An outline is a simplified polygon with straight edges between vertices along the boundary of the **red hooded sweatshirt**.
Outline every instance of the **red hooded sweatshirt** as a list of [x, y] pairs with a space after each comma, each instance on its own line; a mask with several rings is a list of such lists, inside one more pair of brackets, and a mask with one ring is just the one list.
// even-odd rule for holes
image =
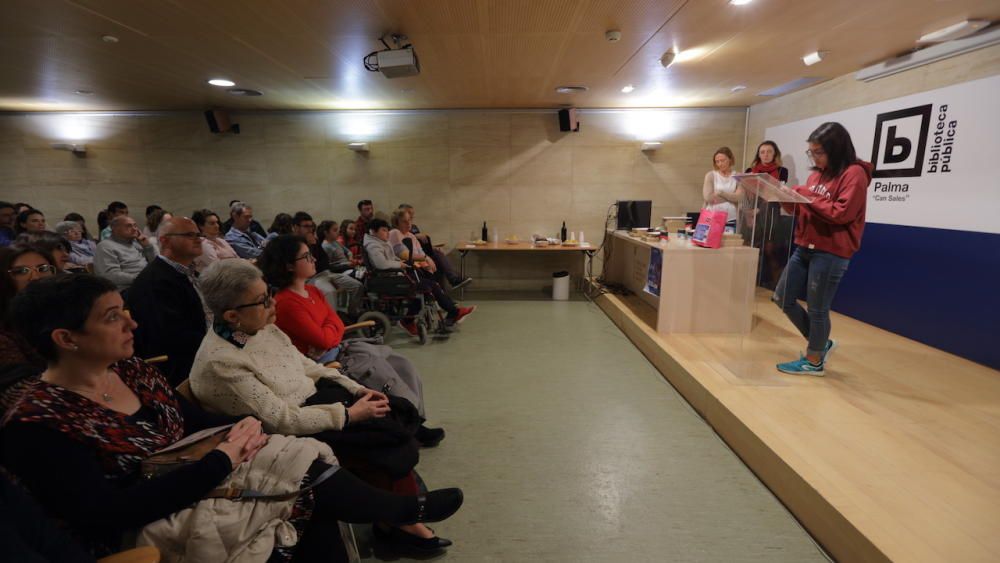
[[796, 207], [796, 218], [794, 241], [798, 246], [827, 252], [848, 259], [859, 249], [865, 224], [867, 188], [871, 181], [873, 165], [860, 160], [848, 167], [832, 180], [821, 180], [821, 173], [813, 171], [805, 184], [792, 189], [811, 200]]

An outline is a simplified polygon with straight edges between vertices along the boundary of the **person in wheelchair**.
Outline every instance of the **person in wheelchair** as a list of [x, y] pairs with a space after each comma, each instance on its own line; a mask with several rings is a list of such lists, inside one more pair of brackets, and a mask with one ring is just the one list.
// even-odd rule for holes
[[[430, 293], [438, 304], [447, 314], [445, 321], [448, 326], [460, 323], [469, 315], [475, 311], [476, 307], [458, 307], [426, 270], [430, 263], [399, 259], [389, 242], [389, 223], [380, 219], [374, 219], [369, 224], [369, 232], [364, 235], [364, 250], [375, 274], [397, 271], [408, 271], [414, 274], [413, 278], [416, 288]], [[421, 305], [420, 300], [413, 300], [408, 304], [407, 317], [400, 321], [400, 325], [413, 336], [417, 336], [418, 330], [413, 318], [419, 312]], [[406, 257], [412, 256], [412, 247]], [[421, 275], [421, 271], [425, 271], [425, 275]]]

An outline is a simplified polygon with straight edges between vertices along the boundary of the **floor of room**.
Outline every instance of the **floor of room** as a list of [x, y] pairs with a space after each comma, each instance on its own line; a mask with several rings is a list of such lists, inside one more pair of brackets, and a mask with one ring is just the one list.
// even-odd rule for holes
[[[450, 339], [420, 346], [395, 332], [389, 343], [413, 360], [423, 373], [429, 423], [445, 427], [448, 436], [437, 449], [423, 450], [418, 470], [429, 487], [461, 486], [467, 499], [460, 513], [433, 528], [456, 543], [441, 557], [461, 561], [827, 561], [826, 557], [796, 521], [595, 304], [580, 300], [564, 302], [492, 296], [470, 292], [465, 300], [480, 307]], [[408, 557], [372, 545], [369, 528], [358, 526], [357, 533], [363, 560], [407, 561]]]

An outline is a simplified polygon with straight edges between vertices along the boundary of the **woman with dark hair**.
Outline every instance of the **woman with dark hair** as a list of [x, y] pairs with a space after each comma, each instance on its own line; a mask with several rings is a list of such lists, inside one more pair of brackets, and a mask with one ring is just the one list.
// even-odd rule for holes
[[30, 233], [44, 231], [46, 230], [46, 221], [43, 213], [36, 209], [27, 209], [18, 214], [15, 224], [15, 233], [19, 235], [26, 232]]
[[357, 241], [362, 235], [358, 236], [356, 232], [356, 221], [352, 218], [346, 218], [340, 224], [339, 236], [336, 238], [339, 245], [347, 250], [346, 257], [350, 260], [352, 265], [356, 267], [362, 265], [363, 261], [361, 246]]
[[99, 237], [104, 230], [108, 228], [110, 221], [106, 210], [103, 210], [98, 213], [96, 220], [98, 228]]
[[[374, 485], [401, 495], [416, 494], [417, 484], [413, 470], [420, 456], [413, 436], [423, 421], [413, 404], [396, 396], [366, 388], [332, 368], [327, 368], [301, 353], [285, 333], [274, 324], [276, 301], [260, 270], [244, 260], [226, 260], [211, 265], [201, 277], [201, 292], [214, 318], [214, 328], [205, 336], [191, 369], [190, 386], [196, 397], [207, 408], [230, 415], [251, 415], [260, 419], [268, 431], [315, 438], [329, 444], [343, 464]], [[301, 276], [301, 264], [312, 264], [313, 256], [301, 237], [281, 235], [269, 243], [261, 257], [262, 265], [280, 284]], [[388, 540], [426, 551], [435, 551], [450, 545], [450, 541], [436, 537], [428, 527], [419, 525], [388, 529], [376, 527], [376, 533]], [[297, 254], [292, 265], [274, 260], [275, 249], [293, 246]], [[324, 333], [344, 332], [335, 315], [322, 320]], [[325, 299], [315, 287], [306, 293], [311, 306], [326, 306]]]
[[53, 263], [59, 272], [77, 273], [85, 271], [84, 267], [72, 262], [71, 257], [73, 249], [69, 241], [61, 235], [51, 231], [40, 231], [38, 232], [26, 232], [19, 235], [16, 239], [16, 243], [32, 246], [42, 250], [52, 257]]
[[239, 258], [238, 254], [224, 238], [221, 229], [220, 217], [208, 208], [194, 211], [191, 218], [205, 237], [202, 241], [202, 254], [194, 260], [195, 269], [200, 272], [206, 268], [212, 263], [219, 260]]
[[[823, 376], [825, 361], [838, 343], [829, 338], [831, 327], [829, 313], [835, 294], [852, 256], [859, 249], [865, 224], [866, 191], [872, 177], [872, 164], [858, 159], [848, 131], [840, 123], [826, 122], [812, 132], [807, 140], [809, 148], [806, 152], [814, 165], [805, 185], [792, 188], [798, 193], [808, 198], [810, 202], [794, 206], [795, 218], [794, 242], [797, 246], [782, 274], [773, 298], [808, 342], [806, 353], [797, 360], [776, 365], [778, 370], [790, 374]], [[807, 309], [798, 304], [797, 298], [806, 295]], [[791, 213], [793, 206], [787, 205], [785, 209]]]
[[788, 169], [782, 166], [781, 153], [775, 142], [766, 140], [758, 145], [755, 158], [750, 167], [746, 169], [746, 173], [765, 173], [770, 175], [780, 182], [787, 182], [789, 175]]
[[[158, 546], [166, 560], [206, 560], [224, 553], [234, 560], [264, 563], [273, 555], [304, 561], [347, 560], [337, 530], [337, 520], [364, 522], [383, 520], [400, 523], [441, 520], [453, 514], [461, 504], [460, 490], [433, 491], [422, 497], [391, 495], [363, 483], [349, 472], [339, 469], [330, 449], [320, 442], [262, 433], [261, 423], [252, 417], [238, 418], [204, 413], [175, 393], [156, 369], [133, 356], [133, 323], [113, 282], [89, 274], [53, 277], [28, 286], [12, 303], [19, 333], [48, 361], [42, 376], [29, 387], [4, 422], [2, 446], [4, 461], [52, 515], [64, 521], [101, 554], [118, 548], [124, 535], [138, 532], [138, 543]], [[139, 474], [144, 459], [193, 432], [226, 424], [226, 438], [207, 454], [169, 472], [146, 478]], [[292, 500], [219, 500], [220, 487], [252, 488], [265, 494], [289, 493], [310, 482], [316, 487]], [[298, 543], [290, 525], [301, 524], [303, 536]]]
[[88, 240], [94, 241], [94, 237], [90, 234], [86, 225], [85, 220], [81, 214], [73, 212], [71, 212], [64, 217], [64, 221], [72, 221], [77, 223], [82, 231], [83, 239]]
[[50, 256], [39, 248], [22, 245], [14, 245], [0, 250], [0, 416], [10, 408], [23, 390], [25, 381], [41, 373], [45, 366], [45, 362], [13, 328], [10, 307], [14, 297], [31, 283], [55, 275], [56, 269]]
[[727, 226], [731, 227], [735, 226], [737, 219], [737, 209], [736, 204], [743, 198], [743, 190], [738, 188], [736, 180], [733, 176], [734, 155], [729, 147], [721, 147], [713, 154], [713, 170], [706, 173], [703, 184], [703, 193], [704, 207], [712, 211], [724, 211], [727, 215]]
[[290, 214], [284, 213], [277, 213], [268, 230], [267, 240], [271, 240], [276, 237], [282, 235], [292, 234], [294, 223], [293, 218]]

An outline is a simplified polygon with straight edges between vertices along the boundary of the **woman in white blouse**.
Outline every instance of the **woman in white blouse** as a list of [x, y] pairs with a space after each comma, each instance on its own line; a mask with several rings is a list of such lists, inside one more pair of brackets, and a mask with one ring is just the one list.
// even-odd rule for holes
[[239, 256], [229, 243], [222, 237], [220, 217], [212, 211], [207, 209], [201, 209], [193, 213], [191, 218], [205, 236], [202, 242], [202, 255], [195, 259], [194, 264], [196, 270], [201, 272], [211, 263], [225, 259], [238, 258]]
[[734, 155], [728, 147], [721, 147], [714, 152], [713, 159], [714, 169], [706, 174], [703, 185], [704, 208], [714, 211], [725, 211], [727, 215], [727, 226], [735, 226], [737, 218], [737, 204], [743, 197], [742, 190], [738, 188], [736, 180], [733, 176]]

